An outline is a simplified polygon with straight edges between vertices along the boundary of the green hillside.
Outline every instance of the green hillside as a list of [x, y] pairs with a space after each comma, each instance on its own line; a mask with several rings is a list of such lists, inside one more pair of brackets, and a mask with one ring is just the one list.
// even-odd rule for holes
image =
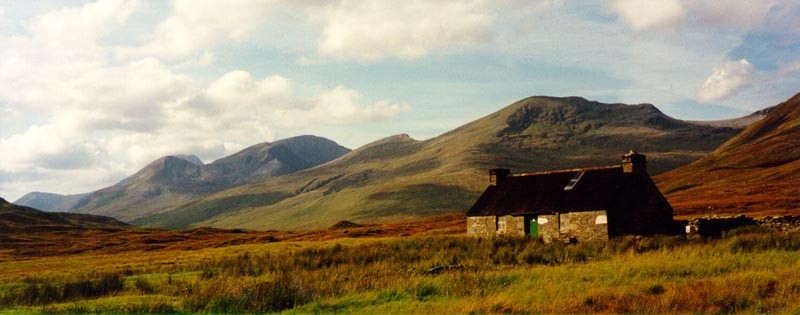
[[326, 227], [340, 220], [384, 222], [422, 217], [434, 214], [465, 211], [487, 185], [487, 169], [491, 167], [509, 167], [515, 172], [617, 164], [623, 152], [633, 149], [647, 154], [650, 173], [660, 173], [698, 159], [738, 133], [741, 129], [697, 124], [669, 118], [652, 105], [605, 104], [578, 98], [531, 97], [515, 103], [497, 112], [434, 138], [419, 142], [406, 135], [398, 135], [374, 142], [318, 167], [225, 190], [186, 204], [164, 213], [136, 220], [134, 224], [168, 227], [205, 226], [263, 229], [286, 229]]

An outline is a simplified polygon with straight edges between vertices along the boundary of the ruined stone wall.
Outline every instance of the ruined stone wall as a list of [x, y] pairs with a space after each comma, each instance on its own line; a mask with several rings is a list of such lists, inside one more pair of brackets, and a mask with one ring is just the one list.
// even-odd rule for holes
[[757, 224], [761, 225], [763, 227], [774, 231], [783, 232], [800, 232], [800, 216], [768, 216], [756, 220]]
[[496, 216], [472, 216], [467, 218], [467, 232], [469, 236], [478, 237], [491, 237], [495, 235], [496, 227]]
[[800, 232], [800, 216], [770, 216], [759, 218], [752, 218], [744, 215], [732, 216], [721, 216], [713, 215], [694, 219], [689, 221], [681, 221], [685, 223], [685, 232], [691, 235], [714, 236], [720, 236], [723, 232], [744, 226], [757, 225], [766, 229], [778, 232]]

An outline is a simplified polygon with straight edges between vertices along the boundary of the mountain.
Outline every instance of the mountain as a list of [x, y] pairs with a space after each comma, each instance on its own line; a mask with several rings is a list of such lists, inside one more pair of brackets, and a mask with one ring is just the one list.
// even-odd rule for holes
[[688, 121], [688, 122], [696, 124], [712, 126], [719, 127], [725, 127], [744, 128], [748, 126], [757, 121], [761, 120], [774, 110], [778, 105], [766, 108], [754, 112], [749, 115], [737, 118], [732, 119], [720, 120], [696, 121]]
[[312, 136], [300, 136], [270, 143], [263, 143], [252, 146], [234, 154], [205, 165], [195, 156], [167, 156], [154, 161], [133, 175], [112, 186], [91, 193], [83, 197], [71, 208], [70, 212], [106, 215], [127, 221], [158, 213], [208, 194], [239, 185], [301, 170], [330, 161], [350, 151], [328, 139]]
[[655, 177], [656, 182], [663, 190], [678, 215], [690, 216], [709, 214], [735, 214], [746, 213], [752, 215], [783, 214], [797, 214], [800, 207], [800, 93], [776, 106], [765, 118], [754, 123], [707, 156], [691, 164]]
[[[90, 194], [63, 195], [41, 192], [32, 192], [23, 196], [14, 202], [15, 204], [34, 208], [39, 210], [53, 212], [66, 212], [72, 209], [85, 197]], [[174, 155], [173, 157], [186, 161], [198, 166], [203, 166], [203, 162], [195, 155]]]
[[85, 194], [67, 195], [63, 195], [41, 192], [32, 192], [27, 194], [26, 194], [14, 202], [15, 204], [29, 207], [44, 211], [53, 212], [65, 212], [75, 206], [80, 199], [87, 195]]
[[79, 214], [52, 212], [46, 212], [23, 206], [12, 204], [1, 198], [0, 199], [0, 232], [27, 231], [37, 231], [45, 229], [65, 229], [112, 228], [116, 229], [121, 228], [127, 228], [132, 226], [112, 218], [85, 214]]
[[174, 155], [172, 156], [186, 161], [199, 166], [203, 166], [204, 164], [200, 158], [195, 155], [187, 155], [182, 154], [178, 155]]
[[618, 164], [623, 153], [633, 149], [647, 154], [650, 172], [656, 174], [697, 160], [739, 132], [741, 128], [719, 127], [681, 121], [665, 115], [652, 105], [605, 104], [576, 97], [559, 98], [539, 96], [524, 99], [494, 113], [434, 138], [419, 142], [406, 135], [397, 135], [368, 144], [329, 163], [303, 171], [266, 179], [222, 191], [187, 203], [166, 212], [132, 221], [137, 225], [173, 228], [196, 226], [234, 227], [256, 229], [289, 229], [327, 227], [341, 220], [383, 222], [410, 219], [444, 213], [466, 211], [487, 185], [487, 169], [491, 167], [507, 167], [518, 172]]

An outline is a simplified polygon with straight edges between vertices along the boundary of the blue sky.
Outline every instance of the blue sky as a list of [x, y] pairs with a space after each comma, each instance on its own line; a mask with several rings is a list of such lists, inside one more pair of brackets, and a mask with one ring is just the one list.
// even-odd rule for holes
[[418, 140], [433, 137], [530, 95], [579, 96], [603, 102], [652, 103], [672, 117], [696, 120], [732, 118], [781, 102], [800, 91], [800, 3], [796, 1], [690, 1], [678, 0], [550, 1], [482, 0], [390, 1], [175, 0], [162, 2], [138, 0], [62, 1], [0, 1], [0, 196], [13, 200], [30, 191], [81, 193], [111, 185], [157, 158], [168, 154], [195, 154], [207, 162], [257, 143], [304, 134], [325, 136], [351, 148], [397, 133], [407, 133]]

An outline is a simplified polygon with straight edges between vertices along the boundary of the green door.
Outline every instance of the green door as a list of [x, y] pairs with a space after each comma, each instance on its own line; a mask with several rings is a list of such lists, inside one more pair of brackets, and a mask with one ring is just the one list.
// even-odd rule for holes
[[538, 225], [537, 218], [535, 215], [534, 217], [530, 219], [529, 226], [529, 235], [533, 237], [538, 237]]

